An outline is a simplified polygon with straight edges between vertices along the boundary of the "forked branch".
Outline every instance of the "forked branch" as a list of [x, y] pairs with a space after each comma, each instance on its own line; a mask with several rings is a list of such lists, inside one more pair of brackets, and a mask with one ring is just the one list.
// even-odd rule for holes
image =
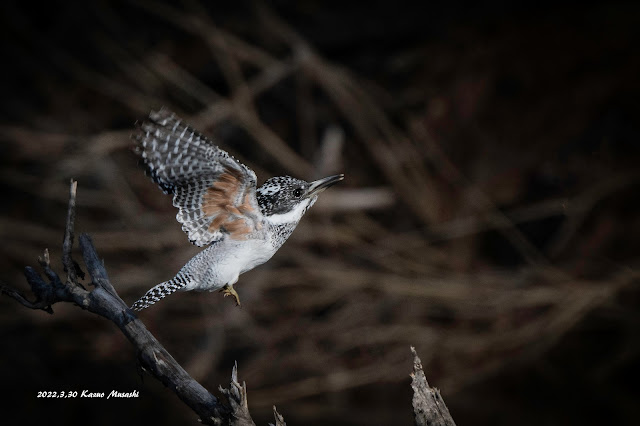
[[93, 289], [87, 290], [77, 279], [84, 276], [79, 266], [73, 259], [71, 254], [74, 238], [75, 207], [77, 182], [71, 180], [69, 205], [63, 245], [62, 262], [67, 274], [64, 283], [51, 267], [48, 249], [38, 260], [46, 276], [46, 280], [32, 267], [25, 267], [25, 275], [35, 297], [33, 301], [14, 288], [0, 284], [0, 291], [16, 300], [23, 305], [31, 309], [41, 309], [53, 314], [52, 306], [59, 302], [70, 302], [88, 311], [99, 315], [116, 324], [136, 349], [137, 355], [142, 367], [169, 388], [198, 415], [203, 423], [217, 425], [254, 425], [248, 411], [245, 386], [240, 386], [237, 380], [237, 370], [234, 366], [229, 390], [222, 390], [227, 399], [226, 403], [218, 399], [187, 373], [148, 330], [135, 314], [119, 296], [110, 281], [104, 266], [89, 236], [82, 233], [79, 238], [80, 247]]

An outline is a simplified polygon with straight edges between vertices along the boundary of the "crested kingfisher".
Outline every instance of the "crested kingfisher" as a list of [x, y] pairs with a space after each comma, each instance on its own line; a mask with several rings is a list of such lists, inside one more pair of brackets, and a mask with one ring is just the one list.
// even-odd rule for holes
[[240, 299], [233, 286], [238, 281], [239, 275], [269, 260], [293, 232], [303, 215], [316, 201], [321, 192], [345, 178], [342, 174], [308, 182], [287, 176], [272, 177], [258, 188], [255, 173], [184, 122], [172, 112], [164, 108], [158, 111], [152, 111], [133, 137], [136, 143], [135, 150], [142, 160], [150, 177], [167, 194], [173, 194], [173, 205], [179, 209], [176, 218], [192, 243], [199, 247], [208, 246], [185, 264], [175, 277], [152, 288], [131, 306], [139, 312], [176, 291], [209, 291], [220, 290], [225, 296], [232, 295], [239, 307]]

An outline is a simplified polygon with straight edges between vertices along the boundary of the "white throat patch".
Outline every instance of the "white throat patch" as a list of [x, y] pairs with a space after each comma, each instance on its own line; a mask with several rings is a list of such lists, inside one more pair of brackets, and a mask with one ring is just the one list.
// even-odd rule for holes
[[305, 200], [298, 204], [295, 208], [288, 212], [280, 214], [275, 214], [267, 217], [267, 220], [271, 223], [275, 225], [282, 225], [291, 223], [295, 223], [299, 222], [302, 217], [307, 210], [314, 204], [317, 199], [317, 196], [312, 197], [312, 198]]

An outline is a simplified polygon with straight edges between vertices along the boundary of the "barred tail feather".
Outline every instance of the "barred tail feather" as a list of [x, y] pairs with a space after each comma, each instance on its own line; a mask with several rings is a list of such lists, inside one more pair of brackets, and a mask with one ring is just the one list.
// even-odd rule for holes
[[187, 282], [183, 280], [179, 280], [175, 278], [173, 279], [159, 284], [147, 291], [145, 295], [135, 302], [130, 308], [136, 311], [140, 311], [154, 304], [162, 299], [186, 286]]

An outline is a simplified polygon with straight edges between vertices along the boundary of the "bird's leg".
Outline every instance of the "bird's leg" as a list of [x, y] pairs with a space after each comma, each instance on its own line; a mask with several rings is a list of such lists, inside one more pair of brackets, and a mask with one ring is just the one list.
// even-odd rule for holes
[[223, 293], [224, 297], [226, 297], [230, 295], [234, 297], [236, 304], [236, 306], [241, 306], [241, 305], [238, 293], [234, 289], [232, 284], [227, 284], [219, 291]]

